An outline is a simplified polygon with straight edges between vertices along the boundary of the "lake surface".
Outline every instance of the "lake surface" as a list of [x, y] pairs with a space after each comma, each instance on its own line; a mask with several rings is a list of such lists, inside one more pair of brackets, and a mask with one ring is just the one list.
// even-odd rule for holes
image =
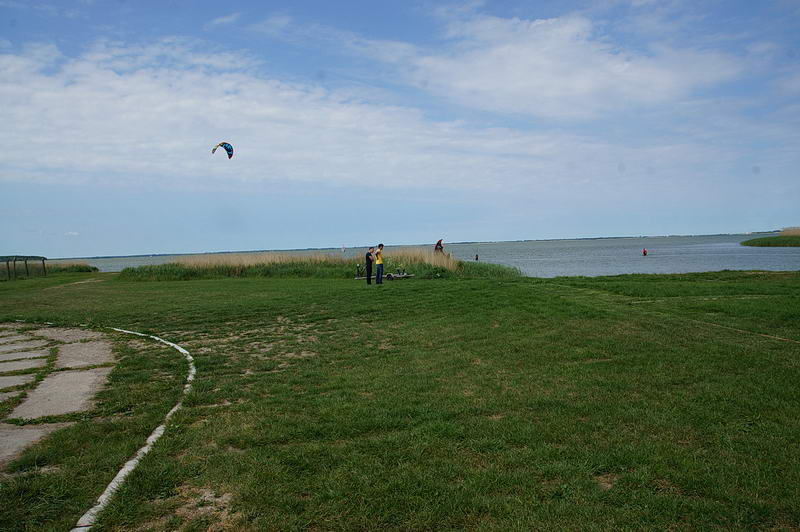
[[[539, 277], [572, 276], [596, 276], [638, 273], [682, 273], [727, 270], [800, 270], [800, 248], [755, 247], [741, 246], [739, 242], [752, 238], [754, 235], [715, 235], [711, 236], [681, 236], [595, 239], [589, 240], [532, 241], [465, 244], [452, 244], [446, 249], [462, 260], [473, 260], [477, 252], [480, 260], [518, 267], [525, 275]], [[644, 247], [649, 251], [646, 257], [641, 254]]]
[[[635, 273], [682, 273], [727, 270], [769, 270], [773, 271], [800, 270], [800, 248], [756, 247], [741, 246], [740, 242], [755, 235], [714, 235], [710, 236], [678, 236], [539, 241], [495, 242], [460, 244], [446, 244], [446, 250], [461, 260], [473, 260], [477, 253], [480, 261], [507, 265], [519, 268], [525, 275], [539, 277], [572, 276], [596, 276]], [[159, 256], [117, 257], [85, 260], [102, 271], [115, 272], [127, 267], [168, 263], [176, 256]], [[341, 249], [294, 251], [298, 254], [316, 253], [342, 254]], [[642, 256], [642, 248], [647, 248], [648, 256]], [[387, 246], [385, 253], [390, 255], [392, 247]], [[354, 251], [348, 248], [347, 255]]]

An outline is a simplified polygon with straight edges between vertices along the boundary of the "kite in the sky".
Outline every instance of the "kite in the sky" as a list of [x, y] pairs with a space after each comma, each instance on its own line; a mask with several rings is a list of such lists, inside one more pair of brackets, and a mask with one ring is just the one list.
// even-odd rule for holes
[[212, 155], [218, 149], [216, 148], [222, 147], [227, 153], [228, 158], [230, 159], [234, 156], [233, 155], [234, 150], [232, 145], [226, 142], [219, 142], [212, 150]]

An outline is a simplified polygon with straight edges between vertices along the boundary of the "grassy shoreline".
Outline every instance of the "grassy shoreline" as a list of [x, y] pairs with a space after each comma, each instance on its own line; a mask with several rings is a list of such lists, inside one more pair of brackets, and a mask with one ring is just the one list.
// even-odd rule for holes
[[759, 247], [800, 247], [800, 236], [796, 235], [776, 235], [778, 236], [765, 237], [752, 239], [741, 242], [741, 245]]
[[800, 227], [788, 227], [783, 229], [779, 235], [752, 239], [741, 242], [741, 245], [760, 247], [800, 247]]
[[[0, 285], [0, 322], [19, 319], [63, 325], [116, 326], [151, 333], [185, 346], [195, 359], [198, 371], [195, 387], [159, 442], [101, 516], [100, 528], [120, 530], [206, 529], [210, 526], [239, 530], [610, 529], [790, 529], [800, 527], [800, 399], [795, 391], [800, 375], [800, 272], [718, 272], [698, 274], [541, 279], [440, 279], [386, 284], [380, 292], [346, 279], [252, 277], [203, 279], [192, 282], [127, 281], [114, 274], [63, 274]], [[181, 359], [141, 341], [118, 344], [119, 364], [94, 413], [66, 432], [56, 432], [12, 464], [13, 476], [0, 479], [1, 530], [63, 529], [70, 527], [149, 431], [146, 421], [157, 421], [186, 374]]]

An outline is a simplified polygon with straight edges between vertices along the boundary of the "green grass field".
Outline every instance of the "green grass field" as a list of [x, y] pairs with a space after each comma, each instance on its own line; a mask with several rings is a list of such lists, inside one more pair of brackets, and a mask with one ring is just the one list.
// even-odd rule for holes
[[[195, 358], [198, 372], [193, 391], [162, 437], [102, 515], [99, 530], [291, 530], [461, 530], [741, 529], [796, 530], [800, 523], [800, 272], [724, 272], [665, 276], [636, 275], [604, 278], [459, 278], [394, 281], [378, 287], [351, 280], [303, 278], [231, 278], [184, 281], [125, 281], [115, 274], [79, 273], [0, 283], [0, 321], [23, 320], [98, 328], [113, 326], [150, 333], [185, 346]], [[70, 528], [179, 398], [187, 364], [177, 352], [149, 341], [117, 335], [117, 365], [95, 410], [28, 450], [0, 479], [0, 530], [64, 530]]]

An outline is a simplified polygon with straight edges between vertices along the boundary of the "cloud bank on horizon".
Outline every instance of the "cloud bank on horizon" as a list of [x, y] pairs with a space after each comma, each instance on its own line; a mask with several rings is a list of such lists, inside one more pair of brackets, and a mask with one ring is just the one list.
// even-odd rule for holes
[[[800, 157], [800, 3], [793, 1], [698, 3], [685, 1], [609, 0], [602, 2], [475, 2], [470, 5], [389, 7], [354, 1], [335, 8], [320, 2], [303, 6], [241, 2], [227, 14], [210, 1], [156, 9], [139, 2], [0, 2], [0, 120], [5, 148], [0, 154], [0, 186], [21, 194], [54, 195], [58, 186], [84, 187], [93, 202], [102, 199], [102, 190], [123, 189], [153, 192], [252, 194], [272, 191], [280, 201], [295, 202], [298, 217], [304, 208], [334, 212], [383, 198], [405, 203], [408, 243], [425, 239], [433, 222], [452, 234], [449, 239], [558, 237], [669, 232], [703, 232], [767, 229], [797, 222]], [[91, 232], [38, 227], [44, 245], [59, 249], [87, 250]], [[208, 158], [211, 146], [224, 139], [236, 146], [235, 159]], [[309, 245], [338, 245], [334, 219]], [[460, 204], [450, 215], [430, 203], [443, 195]], [[319, 188], [343, 190], [338, 207], [328, 206]], [[177, 229], [163, 247], [184, 252]], [[41, 221], [17, 210], [33, 235]], [[482, 205], [494, 218], [465, 216]], [[71, 237], [60, 248], [55, 235]], [[209, 249], [230, 249], [212, 241]], [[312, 199], [295, 197], [304, 190]]]

